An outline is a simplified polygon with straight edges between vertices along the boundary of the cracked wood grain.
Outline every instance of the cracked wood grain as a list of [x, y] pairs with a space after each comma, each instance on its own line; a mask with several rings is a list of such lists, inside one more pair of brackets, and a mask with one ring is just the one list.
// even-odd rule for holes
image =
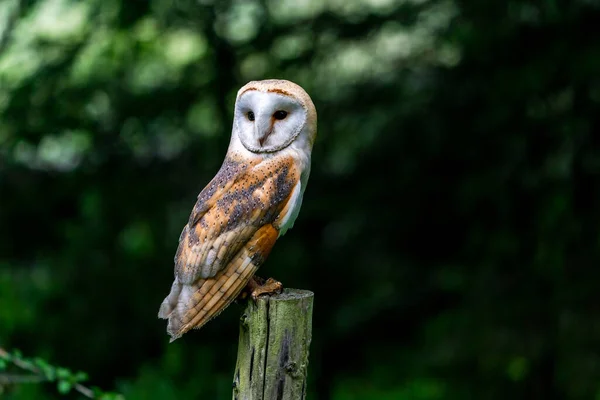
[[240, 320], [240, 331], [237, 360], [233, 385], [233, 400], [303, 400], [305, 396], [309, 349], [312, 336], [312, 311], [314, 294], [309, 291], [286, 288], [282, 294], [274, 296], [261, 296], [256, 303], [250, 300]]

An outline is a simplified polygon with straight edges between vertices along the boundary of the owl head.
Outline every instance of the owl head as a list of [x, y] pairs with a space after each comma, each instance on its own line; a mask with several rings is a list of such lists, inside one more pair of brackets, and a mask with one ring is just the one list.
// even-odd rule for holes
[[298, 84], [285, 80], [263, 80], [261, 81], [251, 81], [239, 90], [236, 98], [232, 139], [232, 145], [236, 145], [238, 140], [244, 148], [253, 153], [272, 153], [293, 146], [300, 150], [311, 151], [316, 135], [316, 123], [317, 119], [315, 107], [308, 94]]

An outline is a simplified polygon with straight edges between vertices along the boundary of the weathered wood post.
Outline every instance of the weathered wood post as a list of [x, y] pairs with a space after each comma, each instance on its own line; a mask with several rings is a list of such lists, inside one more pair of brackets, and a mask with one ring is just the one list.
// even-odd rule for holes
[[286, 288], [282, 294], [274, 296], [260, 296], [256, 302], [249, 300], [246, 308], [241, 318], [238, 354], [233, 384], [233, 400], [301, 400], [305, 398], [309, 348], [312, 335], [312, 311], [314, 294], [310, 291]]

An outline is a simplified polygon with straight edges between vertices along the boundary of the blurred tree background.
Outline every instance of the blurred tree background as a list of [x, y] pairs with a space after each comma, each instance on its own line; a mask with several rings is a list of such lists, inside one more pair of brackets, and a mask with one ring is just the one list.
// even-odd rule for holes
[[[600, 129], [600, 4], [594, 0], [485, 1], [473, 0], [1, 0], [0, 5], [0, 346], [89, 373], [92, 384], [124, 394], [127, 399], [230, 399], [241, 306], [235, 304], [201, 330], [168, 345], [165, 322], [156, 318], [159, 305], [170, 289], [177, 239], [199, 192], [218, 169], [228, 146], [236, 91], [250, 79], [283, 78], [297, 82], [311, 94], [319, 114], [319, 137], [314, 149], [311, 177], [297, 225], [277, 245], [259, 274], [316, 293], [308, 399], [600, 399], [599, 209]], [[51, 385], [23, 385], [4, 389], [7, 399], [57, 398]]]

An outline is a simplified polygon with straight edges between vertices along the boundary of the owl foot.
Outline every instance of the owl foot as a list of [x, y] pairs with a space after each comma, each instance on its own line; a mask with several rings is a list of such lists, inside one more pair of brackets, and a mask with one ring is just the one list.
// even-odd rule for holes
[[279, 294], [283, 292], [283, 287], [282, 283], [277, 281], [270, 277], [265, 283], [257, 287], [251, 291], [251, 297], [256, 301], [259, 296], [264, 294], [273, 295]]
[[270, 278], [265, 281], [264, 279], [257, 276], [251, 278], [246, 287], [247, 291], [245, 297], [246, 297], [248, 293], [255, 302], [258, 298], [258, 297], [264, 294], [271, 295], [279, 294], [283, 292], [283, 287], [282, 283]]

